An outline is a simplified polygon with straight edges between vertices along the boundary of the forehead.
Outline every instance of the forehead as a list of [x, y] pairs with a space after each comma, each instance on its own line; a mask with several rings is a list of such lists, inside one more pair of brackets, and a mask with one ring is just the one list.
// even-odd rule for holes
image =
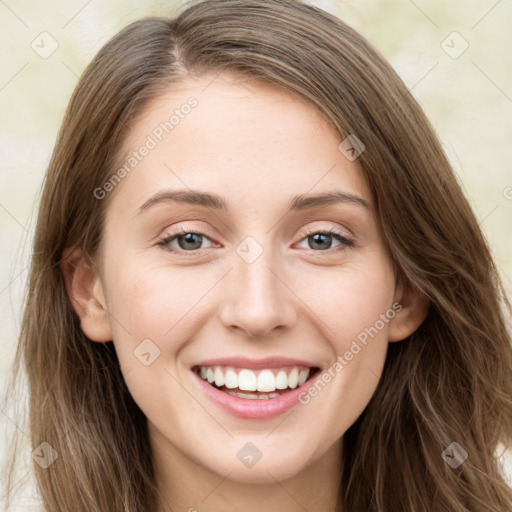
[[[316, 108], [298, 96], [270, 85], [257, 82], [239, 82], [235, 77], [222, 75], [218, 77], [207, 76], [185, 80], [151, 102], [131, 126], [123, 147], [120, 166], [124, 165], [130, 172], [116, 188], [115, 194], [130, 195], [131, 201], [139, 202], [160, 188], [196, 188], [207, 189], [225, 196], [237, 195], [241, 201], [254, 200], [263, 205], [280, 196], [287, 199], [293, 195], [324, 191], [334, 187], [365, 197], [369, 200], [368, 190], [360, 168], [356, 161], [349, 161], [338, 148], [343, 138]], [[145, 146], [151, 149], [141, 151]]]

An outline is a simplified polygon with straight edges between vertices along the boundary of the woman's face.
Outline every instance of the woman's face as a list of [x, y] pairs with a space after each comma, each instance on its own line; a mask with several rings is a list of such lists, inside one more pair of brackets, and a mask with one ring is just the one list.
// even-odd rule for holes
[[300, 99], [270, 87], [221, 78], [205, 77], [188, 81], [152, 103], [132, 127], [124, 147], [126, 168], [114, 190], [106, 184], [109, 198], [94, 295], [107, 311], [108, 327], [91, 329], [92, 320], [82, 319], [82, 329], [95, 341], [113, 340], [126, 383], [136, 403], [148, 418], [149, 432], [157, 461], [191, 465], [240, 482], [265, 482], [290, 478], [319, 461], [331, 460], [337, 467], [343, 434], [364, 410], [377, 386], [382, 371], [388, 342], [403, 333], [393, 269], [377, 224], [369, 189], [353, 152], [339, 150], [342, 139], [312, 106]]

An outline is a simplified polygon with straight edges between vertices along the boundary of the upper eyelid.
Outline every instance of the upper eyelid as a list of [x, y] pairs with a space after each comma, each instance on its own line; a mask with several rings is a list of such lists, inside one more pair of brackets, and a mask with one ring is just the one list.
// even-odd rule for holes
[[344, 233], [342, 229], [333, 227], [328, 228], [307, 228], [301, 239], [312, 234], [317, 233], [322, 233], [335, 234], [339, 235], [352, 239], [353, 235], [347, 229]]
[[[343, 235], [347, 238], [355, 238], [350, 229], [334, 227], [332, 225], [329, 227], [307, 227], [302, 233], [302, 237], [301, 239], [313, 233], [331, 233]], [[216, 237], [212, 234], [211, 234], [209, 229], [190, 227], [186, 226], [182, 227], [180, 226], [163, 235], [164, 239], [178, 236], [182, 234], [193, 233], [212, 238]]]

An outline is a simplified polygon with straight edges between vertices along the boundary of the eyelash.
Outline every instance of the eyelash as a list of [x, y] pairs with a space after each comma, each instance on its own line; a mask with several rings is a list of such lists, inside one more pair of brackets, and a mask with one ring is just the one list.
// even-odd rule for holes
[[[190, 251], [171, 249], [169, 244], [175, 239], [186, 234], [195, 234], [209, 239], [209, 236], [201, 232], [185, 228], [178, 228], [166, 236], [157, 243], [157, 245], [162, 247], [166, 251], [174, 253], [181, 256], [195, 256], [202, 251], [201, 249], [197, 249]], [[333, 250], [329, 249], [323, 251], [321, 250], [316, 251], [312, 249], [308, 250], [318, 253], [329, 253], [327, 254], [338, 253], [354, 246], [354, 242], [345, 235], [335, 229], [332, 228], [328, 230], [309, 229], [300, 240], [301, 242], [305, 239], [314, 234], [318, 234], [331, 235], [342, 244]]]

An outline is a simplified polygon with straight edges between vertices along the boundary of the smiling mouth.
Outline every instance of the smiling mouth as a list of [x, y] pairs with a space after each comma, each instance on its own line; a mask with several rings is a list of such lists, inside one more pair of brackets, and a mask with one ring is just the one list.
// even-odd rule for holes
[[257, 370], [239, 367], [215, 365], [216, 366], [195, 366], [191, 369], [206, 382], [218, 390], [239, 398], [254, 400], [263, 400], [277, 398], [301, 386], [312, 378], [321, 370], [317, 367], [291, 366], [261, 369]]

